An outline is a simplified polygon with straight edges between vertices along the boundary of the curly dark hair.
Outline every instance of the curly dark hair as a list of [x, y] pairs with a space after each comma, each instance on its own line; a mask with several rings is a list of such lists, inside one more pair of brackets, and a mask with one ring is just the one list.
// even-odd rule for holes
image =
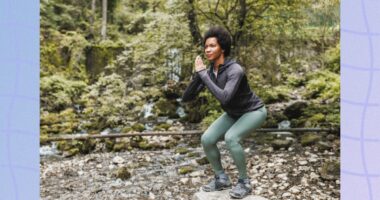
[[231, 37], [227, 30], [224, 29], [224, 28], [217, 26], [213, 27], [212, 27], [207, 31], [205, 32], [203, 40], [203, 46], [204, 46], [207, 39], [211, 37], [215, 37], [217, 40], [219, 44], [224, 51], [224, 55], [225, 57], [229, 56], [231, 49]]

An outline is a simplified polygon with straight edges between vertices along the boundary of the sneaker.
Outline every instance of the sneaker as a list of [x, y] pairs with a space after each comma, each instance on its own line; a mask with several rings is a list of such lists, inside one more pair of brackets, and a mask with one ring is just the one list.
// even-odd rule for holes
[[229, 194], [233, 198], [241, 199], [250, 194], [252, 190], [252, 185], [251, 187], [250, 181], [247, 177], [246, 179], [239, 179], [237, 185], [231, 190]]
[[231, 183], [229, 178], [228, 175], [224, 174], [216, 175], [215, 176], [215, 177], [209, 184], [202, 186], [202, 190], [206, 192], [218, 191], [226, 189], [228, 189], [231, 187]]

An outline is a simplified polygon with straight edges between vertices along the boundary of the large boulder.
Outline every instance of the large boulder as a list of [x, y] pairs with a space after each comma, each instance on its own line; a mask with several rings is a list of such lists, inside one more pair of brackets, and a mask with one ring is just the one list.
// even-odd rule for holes
[[297, 118], [301, 117], [304, 112], [304, 111], [307, 106], [307, 102], [303, 101], [298, 101], [293, 103], [287, 107], [285, 109], [283, 113], [286, 116], [290, 119]]

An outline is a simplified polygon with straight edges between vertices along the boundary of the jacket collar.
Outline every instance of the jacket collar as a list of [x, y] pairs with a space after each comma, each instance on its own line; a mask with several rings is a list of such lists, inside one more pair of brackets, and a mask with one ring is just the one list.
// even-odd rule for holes
[[[219, 65], [218, 74], [222, 73], [223, 71], [233, 64], [237, 62], [233, 59], [229, 57], [226, 57], [224, 61], [224, 63]], [[210, 72], [213, 72], [213, 67], [214, 63], [212, 61], [209, 67]]]

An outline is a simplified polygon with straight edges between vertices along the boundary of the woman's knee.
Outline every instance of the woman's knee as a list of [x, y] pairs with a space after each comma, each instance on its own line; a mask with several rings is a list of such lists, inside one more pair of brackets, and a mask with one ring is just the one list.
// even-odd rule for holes
[[216, 142], [214, 138], [209, 135], [211, 134], [204, 133], [201, 137], [201, 142], [203, 146], [208, 146], [216, 144]]
[[240, 140], [236, 135], [232, 134], [226, 134], [224, 138], [225, 141], [227, 146], [229, 146], [229, 147], [240, 142], [238, 141]]

